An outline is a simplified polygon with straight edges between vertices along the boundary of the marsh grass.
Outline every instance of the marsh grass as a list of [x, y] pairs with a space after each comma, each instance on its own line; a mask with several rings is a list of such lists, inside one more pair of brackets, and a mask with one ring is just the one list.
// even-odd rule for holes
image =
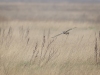
[[[49, 3], [51, 4], [45, 3], [16, 3], [0, 3], [0, 75], [100, 75], [100, 64], [99, 66], [100, 58], [100, 31], [98, 36], [97, 32], [95, 36], [93, 31], [98, 32], [96, 31], [100, 29], [99, 13], [100, 9], [100, 4], [93, 4], [71, 3], [57, 3], [59, 4], [53, 3], [55, 4]], [[78, 28], [69, 32], [71, 33], [68, 36], [64, 35], [62, 35], [56, 38], [50, 38], [57, 34], [63, 31], [65, 31], [76, 26]]]
[[[0, 30], [0, 45], [0, 59], [0, 73], [3, 75], [42, 75], [67, 75], [65, 74], [72, 75], [81, 75], [92, 74], [94, 75], [94, 73], [98, 75], [99, 75], [99, 66], [98, 64], [98, 68], [95, 64], [96, 60], [96, 57], [94, 61], [94, 55], [98, 52], [95, 50], [95, 53], [94, 53], [94, 49], [96, 49], [97, 49], [97, 42], [98, 42], [94, 36], [91, 28], [90, 30], [88, 26], [86, 30], [80, 30], [86, 28], [86, 27], [81, 28], [81, 27], [74, 31], [70, 32], [70, 35], [66, 36], [67, 35], [62, 35], [56, 38], [50, 38], [61, 31], [56, 32], [54, 29], [58, 27], [58, 23], [57, 22], [56, 26], [57, 27], [53, 26], [55, 23], [51, 23], [53, 27], [53, 29], [52, 30], [49, 26], [47, 29], [47, 27], [43, 25], [44, 26], [46, 30], [43, 31], [42, 28], [40, 31], [41, 26], [39, 27], [37, 22], [37, 26], [27, 26], [22, 25], [22, 26], [19, 25], [18, 27], [16, 24], [16, 28], [12, 25], [13, 26], [9, 25], [8, 27], [1, 27]], [[61, 29], [64, 29], [65, 27], [68, 29], [73, 27], [69, 25], [69, 26], [62, 27], [64, 26], [60, 26]], [[43, 23], [46, 25], [49, 23], [45, 23]], [[60, 23], [61, 25], [64, 23]], [[95, 42], [93, 39], [95, 38]], [[35, 23], [31, 24], [33, 25]], [[38, 31], [36, 29], [37, 27]], [[41, 24], [40, 22], [39, 25]], [[66, 24], [65, 22], [64, 24]], [[77, 26], [79, 26], [78, 24]], [[91, 36], [90, 34], [91, 32]], [[53, 33], [54, 32], [56, 33]], [[6, 46], [7, 45], [9, 46]], [[95, 48], [94, 47], [95, 45]], [[85, 72], [87, 73], [84, 73]]]
[[98, 33], [98, 38], [95, 32], [95, 60], [97, 65], [100, 65], [100, 45], [99, 47], [100, 43], [100, 30]]
[[45, 33], [46, 32], [44, 32], [42, 41], [40, 51], [38, 48], [38, 42], [36, 42], [35, 49], [33, 51], [32, 58], [31, 56], [30, 63], [33, 63], [37, 61], [35, 61], [37, 58], [38, 56], [39, 60], [38, 62], [37, 62], [39, 66], [43, 67], [44, 66], [50, 62], [51, 60], [52, 62], [52, 58], [54, 61], [54, 57], [55, 59], [58, 55], [58, 50], [53, 47], [52, 48], [53, 41], [54, 43], [56, 39], [52, 39], [48, 36], [50, 36], [50, 30], [48, 31], [48, 35], [46, 38]]

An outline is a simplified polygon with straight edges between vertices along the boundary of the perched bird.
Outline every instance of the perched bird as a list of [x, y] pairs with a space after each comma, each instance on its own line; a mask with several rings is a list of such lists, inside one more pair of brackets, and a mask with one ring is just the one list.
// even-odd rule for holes
[[70, 30], [75, 29], [73, 28], [77, 28], [76, 27], [72, 28], [67, 30], [68, 31], [63, 31], [63, 32], [51, 38], [54, 38], [62, 34], [64, 34], [68, 35]]

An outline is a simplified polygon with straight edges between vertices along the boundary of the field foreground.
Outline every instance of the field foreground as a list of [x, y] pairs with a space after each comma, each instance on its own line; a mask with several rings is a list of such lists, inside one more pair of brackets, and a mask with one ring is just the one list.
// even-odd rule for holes
[[[95, 46], [96, 40], [95, 41], [96, 36], [98, 38], [99, 37], [98, 33], [99, 29], [99, 24], [94, 24], [86, 22], [84, 23], [78, 23], [70, 21], [68, 22], [64, 22], [42, 21], [38, 22], [24, 21], [10, 21], [8, 22], [1, 22], [0, 25], [0, 69], [0, 75], [99, 75], [100, 73], [100, 67], [99, 63], [98, 66], [96, 61], [95, 54]], [[77, 28], [70, 31], [69, 35], [61, 35], [55, 38], [51, 38], [54, 36], [64, 31], [74, 27], [78, 27]], [[99, 38], [98, 41], [98, 46], [100, 45], [99, 42]], [[96, 35], [95, 34], [96, 31]]]

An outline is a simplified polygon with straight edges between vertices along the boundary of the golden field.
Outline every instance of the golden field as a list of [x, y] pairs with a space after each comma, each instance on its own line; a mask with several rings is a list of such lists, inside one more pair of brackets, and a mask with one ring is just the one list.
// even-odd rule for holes
[[[58, 4], [50, 3], [21, 3], [7, 3], [9, 4], [4, 3], [0, 3], [0, 75], [99, 75], [100, 73], [100, 66], [99, 62], [100, 57], [99, 56], [100, 43], [99, 28], [100, 30], [99, 22], [100, 20], [99, 16], [100, 7], [99, 9], [100, 4], [88, 4], [74, 3], [76, 4], [70, 3], [56, 3]], [[69, 32], [69, 35], [65, 35], [63, 34], [57, 37], [53, 38], [52, 37], [69, 29], [75, 27], [77, 27]], [[97, 37], [97, 41], [96, 43], [96, 39]]]

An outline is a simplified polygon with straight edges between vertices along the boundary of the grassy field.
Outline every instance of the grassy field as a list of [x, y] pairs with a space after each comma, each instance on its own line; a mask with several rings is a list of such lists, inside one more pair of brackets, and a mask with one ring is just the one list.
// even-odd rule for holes
[[[100, 73], [100, 64], [99, 66], [100, 59], [99, 55], [100, 51], [99, 52], [100, 46], [100, 37], [99, 32], [100, 28], [99, 23], [99, 19], [100, 13], [99, 15], [100, 7], [99, 9], [100, 4], [81, 4], [79, 3], [75, 4], [71, 3], [67, 3], [51, 4], [52, 3], [46, 4], [41, 4], [37, 3], [29, 4], [25, 4], [19, 3], [15, 4], [10, 3], [8, 4], [4, 3], [0, 3], [0, 54], [0, 75], [99, 75]], [[65, 35], [63, 34], [57, 37], [53, 38], [52, 37], [69, 29], [75, 27], [77, 27], [69, 32], [69, 35]]]

